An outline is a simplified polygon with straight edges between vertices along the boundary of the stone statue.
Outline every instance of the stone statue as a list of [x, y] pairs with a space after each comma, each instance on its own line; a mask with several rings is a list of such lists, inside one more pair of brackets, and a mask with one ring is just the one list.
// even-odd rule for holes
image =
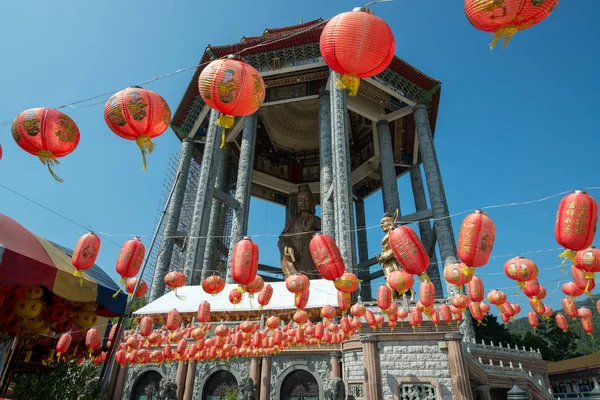
[[297, 215], [289, 220], [284, 229], [279, 237], [278, 246], [281, 257], [281, 267], [283, 272], [286, 277], [295, 273], [303, 273], [310, 279], [319, 279], [321, 276], [316, 267], [312, 259], [309, 248], [309, 243], [315, 233], [321, 230], [321, 219], [315, 215], [315, 201], [312, 193], [308, 185], [300, 185], [298, 189], [297, 198]]
[[345, 385], [343, 380], [339, 378], [333, 378], [326, 387], [325, 392], [325, 400], [346, 400], [346, 394]]
[[160, 382], [158, 393], [158, 400], [177, 400], [177, 385], [174, 380], [170, 379], [163, 378]]
[[239, 387], [239, 399], [244, 400], [257, 400], [257, 396], [258, 386], [251, 378], [247, 377], [247, 378], [243, 379]]

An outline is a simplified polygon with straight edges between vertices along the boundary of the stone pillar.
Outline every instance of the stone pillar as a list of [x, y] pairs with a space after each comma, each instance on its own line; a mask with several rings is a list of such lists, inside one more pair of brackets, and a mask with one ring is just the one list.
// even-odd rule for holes
[[340, 362], [341, 357], [341, 353], [337, 351], [330, 353], [330, 377], [331, 379], [338, 378], [342, 379], [342, 374]]
[[490, 388], [489, 385], [478, 385], [476, 389], [480, 395], [479, 398], [479, 400], [491, 400]]
[[[347, 91], [344, 89], [339, 89], [334, 85], [332, 85], [331, 98], [332, 155], [333, 154], [335, 192], [334, 207], [336, 218], [336, 242], [340, 250], [345, 263], [348, 269], [353, 269], [354, 265], [353, 260], [352, 226], [351, 208], [351, 186], [349, 145], [347, 115]], [[331, 70], [330, 75], [330, 79], [334, 82], [339, 78], [339, 74]]]
[[473, 400], [468, 371], [467, 368], [462, 348], [462, 341], [463, 335], [457, 332], [444, 334], [444, 338], [447, 344], [448, 352], [448, 360], [454, 393], [454, 398], [458, 400]]
[[255, 383], [259, 385], [259, 390], [260, 392], [261, 374], [261, 358], [257, 357], [251, 357], [250, 362], [249, 376]]
[[507, 400], [528, 400], [529, 396], [527, 392], [522, 389], [517, 385], [515, 380], [513, 378], [513, 385], [511, 389], [507, 392]]
[[400, 202], [398, 190], [397, 180], [393, 150], [390, 131], [389, 122], [385, 120], [381, 120], [376, 123], [380, 153], [380, 166], [381, 174], [382, 194], [384, 211], [394, 215], [397, 209], [400, 216]]
[[271, 386], [271, 368], [272, 356], [264, 356], [262, 359], [261, 368], [261, 372], [260, 376], [261, 376], [259, 385], [260, 387], [259, 394], [259, 400], [270, 400]]
[[365, 377], [364, 381], [365, 397], [366, 400], [378, 400], [382, 398], [382, 388], [379, 355], [377, 346], [378, 340], [376, 335], [363, 335], [359, 337], [363, 345], [363, 353], [365, 368]]
[[[228, 265], [230, 265], [233, 252], [233, 246], [247, 234], [248, 224], [248, 213], [250, 201], [250, 192], [252, 184], [252, 173], [254, 162], [257, 120], [258, 122], [258, 112], [245, 117], [241, 144], [236, 187], [235, 194], [235, 198], [239, 203], [239, 207], [234, 211], [231, 231], [228, 261]], [[233, 283], [231, 276], [231, 268], [227, 268], [227, 283]]]
[[185, 383], [187, 372], [187, 363], [183, 361], [179, 361], [178, 366], [176, 372], [176, 377], [175, 382], [177, 386], [176, 396], [178, 400], [182, 400], [184, 395]]
[[320, 141], [320, 188], [321, 208], [322, 230], [323, 233], [335, 238], [335, 219], [333, 199], [333, 193], [326, 199], [333, 182], [333, 172], [331, 122], [331, 108], [330, 95], [329, 91], [321, 91], [319, 94], [319, 119]]
[[589, 394], [589, 399], [592, 400], [600, 400], [600, 383], [599, 383], [597, 378], [595, 377], [590, 378], [592, 379], [594, 386], [590, 393]]
[[121, 400], [123, 397], [123, 391], [127, 374], [128, 367], [126, 366], [121, 366], [119, 369], [117, 380], [112, 395], [112, 399], [115, 400]]
[[[443, 265], [445, 265], [456, 262], [457, 258], [457, 249], [451, 222], [440, 170], [434, 145], [430, 127], [427, 109], [425, 105], [418, 105], [414, 107], [414, 115], [416, 130], [419, 142], [419, 147], [424, 169], [434, 222], [434, 228], [436, 232], [438, 244]], [[465, 341], [471, 342], [475, 337], [472, 324], [472, 319], [468, 310], [459, 329], [464, 336]], [[447, 296], [450, 297], [459, 292], [455, 285], [447, 284]]]
[[192, 138], [184, 138], [182, 142], [178, 167], [176, 176], [178, 177], [176, 182], [174, 182], [175, 186], [165, 219], [165, 226], [162, 236], [150, 291], [149, 300], [151, 302], [162, 296], [165, 291], [165, 286], [163, 278], [168, 272], [171, 260], [174, 243], [174, 237], [177, 231], [188, 178], [191, 160], [194, 148], [194, 142]]
[[198, 185], [192, 220], [188, 235], [186, 257], [184, 267], [184, 272], [190, 284], [194, 280], [193, 278], [202, 267], [206, 241], [206, 237], [202, 237], [201, 232], [203, 227], [209, 219], [215, 184], [216, 164], [215, 160], [217, 151], [223, 151], [223, 149], [219, 149], [219, 143], [217, 137], [222, 128], [216, 127], [216, 121], [220, 113], [215, 110], [211, 110], [208, 130], [205, 139], [205, 145], [202, 160]]
[[[219, 231], [219, 227], [221, 220], [221, 214], [222, 204], [220, 200], [213, 198], [210, 213], [209, 221], [206, 236], [207, 236], [202, 273], [197, 275], [197, 281], [193, 281], [190, 285], [199, 285], [206, 277], [211, 275], [216, 272], [216, 248], [219, 240], [225, 240], [222, 238], [216, 238], [216, 236], [223, 236]], [[228, 148], [226, 147], [216, 153], [216, 172], [215, 187], [223, 191], [226, 185], [225, 179], [228, 162]]]
[[119, 364], [115, 362], [112, 369], [111, 370], [111, 374], [109, 379], [108, 388], [108, 395], [107, 399], [109, 400], [113, 400], [114, 398], [114, 394], [119, 374], [121, 368], [120, 364]]
[[[419, 165], [412, 165], [410, 168], [410, 173], [412, 189], [414, 198], [415, 208], [417, 212], [424, 211], [428, 209], [422, 177], [421, 171]], [[434, 251], [430, 258], [430, 265], [426, 271], [431, 280], [434, 284], [437, 298], [443, 298], [444, 296], [441, 278], [436, 254], [434, 246]], [[422, 221], [418, 223], [420, 238], [426, 249], [429, 249], [433, 240], [433, 232], [430, 221]]]
[[193, 396], [195, 376], [196, 376], [196, 371], [197, 361], [192, 359], [187, 366], [187, 370], [186, 375], [184, 387], [183, 400], [192, 400]]
[[[368, 247], [366, 225], [366, 221], [364, 205], [364, 199], [358, 199], [354, 202], [355, 206], [358, 252], [358, 259], [359, 263], [365, 262], [369, 259], [368, 254]], [[369, 278], [370, 273], [369, 268], [367, 268], [358, 271], [358, 276], [362, 281], [360, 285], [360, 293], [362, 300], [367, 301], [371, 299], [371, 286]]]

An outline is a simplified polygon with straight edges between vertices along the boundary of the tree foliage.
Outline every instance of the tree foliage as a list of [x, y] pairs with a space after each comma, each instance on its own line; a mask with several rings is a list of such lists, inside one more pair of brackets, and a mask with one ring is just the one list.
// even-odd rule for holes
[[65, 364], [61, 364], [50, 374], [41, 375], [38, 373], [21, 374], [14, 379], [14, 384], [13, 393], [16, 399], [23, 400], [37, 400], [41, 399], [50, 400], [62, 400], [66, 399], [81, 400], [100, 400], [106, 398], [106, 393], [98, 384], [98, 367], [92, 363], [88, 362], [79, 365], [74, 361]]

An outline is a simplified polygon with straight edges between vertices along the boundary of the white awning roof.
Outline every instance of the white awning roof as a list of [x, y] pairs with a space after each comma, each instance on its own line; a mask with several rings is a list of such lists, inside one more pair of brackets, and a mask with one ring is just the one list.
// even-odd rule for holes
[[[207, 300], [211, 306], [211, 312], [228, 312], [257, 311], [259, 306], [257, 293], [251, 300], [246, 293], [241, 303], [234, 306], [229, 300], [229, 294], [232, 289], [236, 288], [238, 284], [227, 284], [222, 292], [216, 296], [205, 293], [201, 286], [187, 286], [177, 289], [177, 297], [174, 290], [133, 313], [138, 315], [165, 314], [174, 308], [181, 313], [196, 313], [200, 303]], [[308, 303], [305, 309], [319, 308], [329, 305], [337, 307], [337, 290], [332, 281], [321, 279], [310, 281], [310, 293]], [[269, 303], [263, 310], [273, 310], [294, 309], [294, 295], [287, 290], [284, 282], [270, 283], [273, 288], [273, 294]]]

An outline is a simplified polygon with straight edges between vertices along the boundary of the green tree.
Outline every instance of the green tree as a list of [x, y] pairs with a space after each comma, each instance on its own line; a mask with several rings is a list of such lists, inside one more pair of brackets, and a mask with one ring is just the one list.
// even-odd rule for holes
[[500, 343], [514, 347], [515, 344], [519, 344], [517, 338], [507, 328], [505, 324], [500, 324], [496, 316], [489, 313], [483, 322], [480, 324], [473, 320], [473, 324], [477, 342], [480, 343], [483, 339], [487, 345], [491, 340], [496, 346]]

